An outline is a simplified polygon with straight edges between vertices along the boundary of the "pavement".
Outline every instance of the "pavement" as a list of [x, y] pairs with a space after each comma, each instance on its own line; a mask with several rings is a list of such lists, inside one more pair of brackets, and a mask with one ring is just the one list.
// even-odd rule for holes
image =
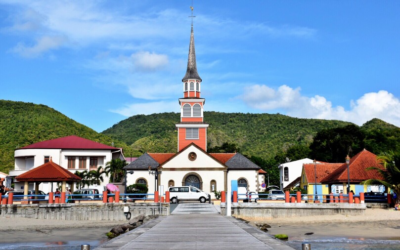
[[287, 250], [293, 249], [281, 241], [273, 238], [268, 234], [243, 222], [232, 217], [228, 217], [220, 215], [214, 205], [210, 204], [179, 204], [175, 209], [170, 216], [163, 216], [151, 221], [96, 248], [98, 250], [104, 250], [117, 249], [121, 250], [132, 249], [172, 249], [176, 250], [185, 249], [229, 249], [231, 250], [252, 248], [252, 250], [265, 249]]

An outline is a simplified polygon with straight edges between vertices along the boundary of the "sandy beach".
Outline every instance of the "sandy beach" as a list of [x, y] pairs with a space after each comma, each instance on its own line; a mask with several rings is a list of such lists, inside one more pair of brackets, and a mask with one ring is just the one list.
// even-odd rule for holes
[[[251, 224], [260, 223], [267, 223], [272, 227], [268, 229], [268, 233], [273, 234], [286, 234], [293, 239], [301, 240], [318, 237], [344, 237], [352, 239], [362, 239], [366, 238], [371, 239], [381, 239], [400, 240], [400, 211], [396, 211], [392, 209], [367, 209], [364, 215], [352, 216], [341, 215], [325, 216], [318, 216], [270, 219], [256, 218], [254, 219], [242, 218], [248, 220]], [[307, 233], [313, 233], [310, 235], [304, 236]]]

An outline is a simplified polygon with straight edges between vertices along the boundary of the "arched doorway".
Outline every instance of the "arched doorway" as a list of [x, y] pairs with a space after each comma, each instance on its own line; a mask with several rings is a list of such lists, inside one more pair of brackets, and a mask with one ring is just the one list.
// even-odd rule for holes
[[198, 188], [201, 189], [201, 182], [198, 176], [192, 174], [192, 175], [187, 176], [184, 180], [185, 186], [193, 186]]
[[241, 177], [238, 181], [238, 187], [245, 187], [247, 189], [248, 186], [247, 181], [246, 179], [242, 178]]

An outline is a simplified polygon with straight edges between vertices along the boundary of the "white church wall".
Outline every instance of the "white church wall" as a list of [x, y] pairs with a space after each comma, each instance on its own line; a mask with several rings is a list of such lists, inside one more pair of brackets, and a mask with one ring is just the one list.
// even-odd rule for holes
[[[127, 174], [127, 178], [128, 182], [127, 181], [127, 186], [134, 184], [136, 184], [138, 180], [142, 178], [146, 180], [149, 194], [154, 194], [155, 190], [154, 188], [155, 186], [155, 177], [154, 175], [150, 175], [148, 170], [134, 170], [134, 173], [132, 174]], [[153, 196], [152, 196], [148, 198], [153, 198]], [[164, 173], [165, 172], [161, 173], [164, 174]]]
[[228, 185], [230, 185], [232, 179], [233, 180], [238, 180], [242, 178], [246, 179], [248, 184], [249, 191], [257, 191], [257, 187], [258, 171], [254, 170], [229, 170], [228, 175]]

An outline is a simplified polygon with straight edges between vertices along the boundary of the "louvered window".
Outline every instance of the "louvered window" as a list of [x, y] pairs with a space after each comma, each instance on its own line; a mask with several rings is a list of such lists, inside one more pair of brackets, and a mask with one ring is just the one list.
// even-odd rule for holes
[[194, 82], [190, 82], [190, 91], [194, 91]]
[[197, 81], [196, 86], [196, 91], [199, 91], [199, 83]]
[[288, 167], [285, 167], [284, 170], [284, 181], [289, 181], [289, 177], [288, 174], [289, 172]]
[[185, 91], [188, 91], [188, 84], [189, 83], [185, 82]]
[[191, 117], [191, 106], [189, 104], [185, 104], [183, 107], [183, 116], [186, 117]]
[[196, 117], [201, 117], [201, 106], [199, 104], [195, 104], [193, 107], [193, 116]]
[[199, 137], [199, 133], [198, 128], [186, 128], [186, 139], [198, 139]]

